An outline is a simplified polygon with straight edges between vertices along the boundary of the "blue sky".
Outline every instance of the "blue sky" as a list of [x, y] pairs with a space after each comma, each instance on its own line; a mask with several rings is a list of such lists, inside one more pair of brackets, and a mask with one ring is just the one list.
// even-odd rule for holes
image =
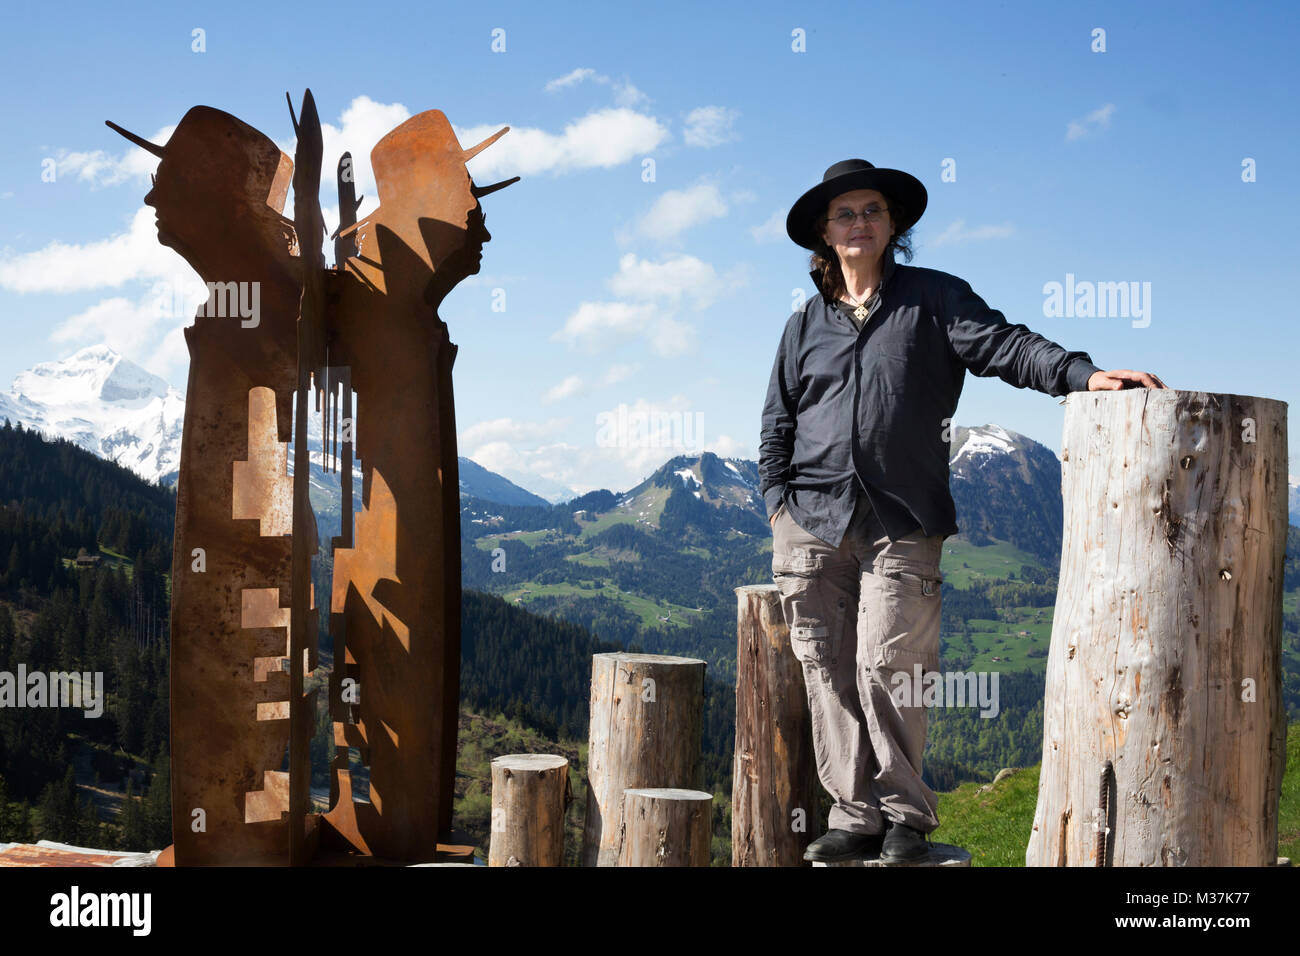
[[[191, 317], [153, 314], [159, 282], [186, 283], [184, 262], [154, 242], [146, 157], [103, 125], [105, 118], [160, 140], [193, 104], [221, 107], [293, 149], [285, 94], [311, 86], [326, 127], [326, 168], [344, 147], [363, 159], [377, 138], [416, 111], [442, 109], [466, 146], [506, 124], [513, 130], [469, 163], [478, 183], [521, 175], [522, 181], [483, 200], [491, 233], [480, 274], [454, 290], [440, 311], [460, 349], [454, 370], [460, 453], [540, 491], [535, 475], [577, 490], [629, 488], [673, 454], [701, 450], [756, 459], [761, 408], [779, 334], [807, 280], [807, 255], [783, 234], [787, 209], [833, 162], [853, 156], [916, 174], [929, 189], [930, 205], [915, 231], [916, 264], [961, 275], [996, 310], [1105, 367], [1155, 371], [1170, 387], [1297, 399], [1297, 309], [1287, 289], [1297, 263], [1297, 16], [1290, 4], [1098, 4], [830, 3], [713, 5], [661, 2], [615, 8], [586, 4], [385, 5], [317, 3], [297, 11], [261, 3], [23, 6], [10, 14], [0, 45], [7, 76], [0, 164], [0, 391], [22, 370], [103, 341], [183, 389], [187, 362], [179, 331]], [[1051, 396], [968, 375], [956, 423], [997, 423], [1059, 450], [1064, 409]], [[1045, 316], [1045, 283], [1075, 281], [1150, 283], [1149, 318]], [[622, 405], [677, 415], [692, 445], [609, 447], [599, 424]], [[1300, 434], [1292, 414], [1290, 473], [1299, 473]], [[374, 200], [367, 164], [359, 164], [359, 190]], [[1244, 161], [1253, 160], [1255, 181], [1243, 182]], [[324, 191], [327, 220], [337, 202]]]

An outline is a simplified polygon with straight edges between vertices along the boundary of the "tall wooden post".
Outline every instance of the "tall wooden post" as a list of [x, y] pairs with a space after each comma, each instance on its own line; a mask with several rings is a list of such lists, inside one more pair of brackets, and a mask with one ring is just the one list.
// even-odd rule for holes
[[736, 718], [732, 802], [732, 866], [801, 866], [817, 818], [816, 766], [802, 666], [793, 652], [776, 585], [766, 584], [735, 588], [738, 601], [736, 679]]
[[1264, 398], [1186, 391], [1137, 389], [1118, 392], [1074, 393], [1067, 397], [1062, 458], [1064, 533], [1061, 570], [1046, 683], [1043, 758], [1037, 807], [1026, 858], [1029, 865], [1200, 866], [1269, 865], [1276, 860], [1279, 793], [1285, 753], [1285, 715], [1281, 698], [1281, 618], [1288, 462], [1285, 403]]
[[591, 687], [589, 743], [587, 765], [588, 796], [584, 829], [583, 866], [616, 866], [618, 862], [618, 834], [624, 791], [629, 788], [687, 788], [699, 790], [703, 785], [701, 760], [705, 661], [681, 657], [618, 652], [594, 655]]

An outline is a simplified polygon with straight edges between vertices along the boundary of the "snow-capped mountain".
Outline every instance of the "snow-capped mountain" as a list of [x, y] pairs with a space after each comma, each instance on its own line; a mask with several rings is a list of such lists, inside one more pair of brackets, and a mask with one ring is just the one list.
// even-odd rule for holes
[[[1059, 560], [1062, 513], [1059, 458], [1047, 447], [995, 424], [972, 428], [956, 427], [950, 445], [950, 483], [962, 535], [979, 544], [994, 538], [1009, 541], [1049, 562]], [[664, 507], [664, 494], [687, 499], [678, 506], [689, 522], [719, 531], [767, 532], [766, 505], [759, 493], [758, 463], [740, 458], [723, 459], [707, 451], [697, 456], [678, 456], [670, 459], [645, 480], [616, 499], [614, 507], [634, 512], [649, 526]]]
[[1288, 511], [1290, 524], [1300, 526], [1300, 477], [1288, 475]]
[[0, 418], [37, 429], [50, 438], [64, 438], [103, 458], [114, 461], [150, 481], [174, 482], [179, 469], [184, 403], [183, 394], [105, 345], [86, 348], [63, 360], [40, 364], [18, 375], [8, 395], [0, 392]]
[[[38, 430], [48, 438], [64, 438], [102, 458], [116, 462], [147, 480], [173, 485], [178, 477], [185, 401], [183, 392], [143, 369], [104, 344], [80, 350], [66, 359], [40, 364], [17, 376], [9, 393], [0, 393], [0, 418]], [[549, 502], [462, 456], [460, 462], [461, 493], [507, 504], [545, 505]], [[339, 475], [322, 472], [322, 415], [313, 409], [308, 419], [309, 452], [314, 466], [311, 477], [312, 501], [319, 514], [339, 513]], [[361, 476], [360, 464], [354, 461], [354, 507], [360, 508]]]
[[756, 462], [735, 458], [725, 459], [707, 451], [697, 455], [683, 455], [672, 458], [641, 483], [622, 496], [630, 500], [653, 486], [672, 488], [679, 485], [699, 500], [716, 505], [729, 505], [749, 510], [765, 518], [765, 507], [758, 490], [759, 479]]
[[971, 428], [955, 427], [950, 446], [950, 486], [962, 535], [978, 545], [992, 538], [1008, 541], [1051, 564], [1059, 561], [1062, 529], [1061, 462], [1054, 452], [1032, 439], [991, 423]]

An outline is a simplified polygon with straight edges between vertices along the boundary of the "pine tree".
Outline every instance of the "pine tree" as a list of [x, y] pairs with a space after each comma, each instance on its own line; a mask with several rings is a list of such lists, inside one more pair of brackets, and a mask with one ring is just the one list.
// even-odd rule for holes
[[173, 843], [170, 795], [170, 759], [166, 753], [161, 751], [154, 764], [154, 772], [144, 804], [145, 835], [149, 850], [163, 848]]
[[33, 843], [35, 839], [32, 822], [30, 805], [25, 800], [20, 802], [16, 814], [12, 815], [13, 826], [9, 842], [22, 843]]
[[4, 778], [0, 775], [0, 843], [12, 842], [13, 818], [9, 802], [9, 797], [5, 783]]
[[103, 841], [102, 826], [94, 801], [90, 797], [80, 801], [77, 823], [77, 845], [94, 848], [100, 848]]
[[62, 781], [51, 781], [43, 790], [38, 807], [41, 823], [40, 831], [43, 839], [67, 843], [75, 843], [79, 837], [79, 824], [80, 810], [78, 806], [73, 768], [69, 764]]
[[150, 850], [142, 801], [135, 793], [133, 782], [128, 781], [122, 814], [122, 844], [125, 849], [138, 852]]

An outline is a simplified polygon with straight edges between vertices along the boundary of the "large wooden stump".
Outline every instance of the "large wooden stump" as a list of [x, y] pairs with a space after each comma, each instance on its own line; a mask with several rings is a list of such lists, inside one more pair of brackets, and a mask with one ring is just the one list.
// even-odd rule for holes
[[614, 866], [618, 864], [618, 833], [624, 791], [629, 788], [650, 787], [702, 788], [701, 747], [705, 661], [680, 657], [619, 652], [593, 655], [587, 775], [588, 792], [584, 830], [583, 865]]
[[817, 815], [817, 773], [802, 666], [793, 652], [776, 585], [766, 584], [735, 588], [738, 601], [736, 685], [736, 717], [731, 824], [733, 866], [801, 866]]
[[1276, 859], [1279, 793], [1285, 752], [1285, 717], [1281, 697], [1280, 642], [1288, 460], [1285, 403], [1257, 397], [1168, 390], [1073, 393], [1067, 398], [1063, 446], [1064, 535], [1061, 570], [1047, 674], [1042, 768], [1036, 815], [1026, 857], [1028, 865], [1203, 866], [1271, 865]]
[[670, 788], [632, 788], [625, 791], [616, 850], [618, 865], [625, 867], [709, 867], [712, 833], [712, 794], [697, 790]]
[[488, 866], [563, 866], [564, 818], [571, 795], [567, 758], [555, 755], [516, 754], [496, 758], [491, 761], [492, 784], [491, 834]]

